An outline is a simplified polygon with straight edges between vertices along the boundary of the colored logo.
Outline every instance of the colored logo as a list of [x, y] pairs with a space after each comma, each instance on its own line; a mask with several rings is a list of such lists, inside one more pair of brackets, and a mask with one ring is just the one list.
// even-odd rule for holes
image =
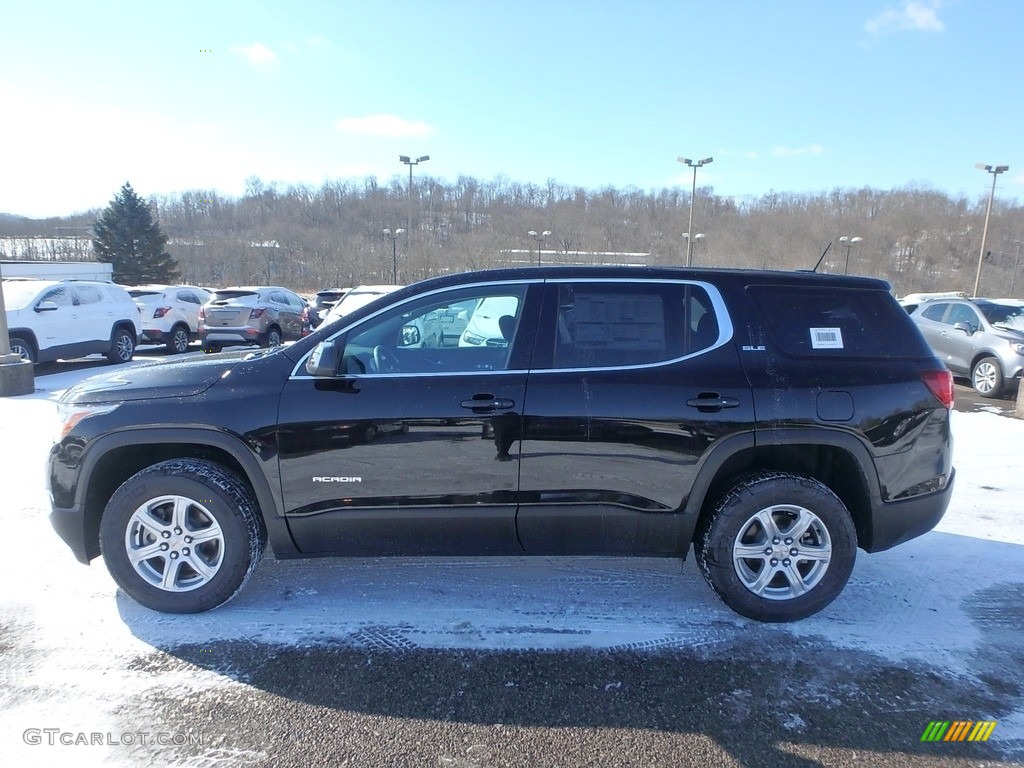
[[921, 742], [955, 741], [959, 742], [968, 741], [975, 742], [988, 741], [998, 721], [931, 721], [920, 738]]

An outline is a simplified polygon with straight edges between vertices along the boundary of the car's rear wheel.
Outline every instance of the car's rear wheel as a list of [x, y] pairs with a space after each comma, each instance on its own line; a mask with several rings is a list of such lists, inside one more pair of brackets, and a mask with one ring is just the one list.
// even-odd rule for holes
[[987, 357], [978, 361], [972, 370], [971, 379], [973, 388], [981, 395], [985, 397], [997, 397], [1003, 393], [1005, 385], [1000, 362], [996, 357]]
[[180, 354], [188, 351], [190, 340], [190, 334], [187, 327], [179, 325], [173, 328], [170, 337], [167, 342], [168, 351], [173, 354]]
[[20, 337], [13, 336], [9, 338], [10, 350], [12, 354], [20, 356], [22, 360], [26, 360], [33, 363], [36, 362], [34, 349], [30, 343]]
[[852, 519], [844, 504], [831, 490], [813, 478], [782, 472], [765, 472], [741, 478], [717, 503], [711, 515], [700, 528], [695, 546], [697, 562], [711, 587], [730, 608], [744, 616], [761, 621], [780, 622], [802, 619], [823, 609], [839, 595], [848, 580], [855, 561], [857, 541]]
[[267, 331], [260, 346], [266, 348], [276, 347], [281, 345], [282, 341], [281, 330], [275, 326], [271, 326]]
[[123, 328], [119, 328], [114, 331], [111, 342], [111, 346], [107, 354], [107, 359], [113, 363], [125, 363], [130, 361], [133, 357], [136, 344], [135, 339], [132, 334]]
[[248, 485], [235, 473], [213, 462], [191, 459], [177, 459], [156, 464], [132, 476], [119, 487], [108, 503], [100, 524], [100, 548], [111, 576], [128, 595], [149, 609], [170, 613], [193, 613], [212, 609], [230, 600], [241, 588], [257, 566], [266, 544], [266, 532], [257, 504]]

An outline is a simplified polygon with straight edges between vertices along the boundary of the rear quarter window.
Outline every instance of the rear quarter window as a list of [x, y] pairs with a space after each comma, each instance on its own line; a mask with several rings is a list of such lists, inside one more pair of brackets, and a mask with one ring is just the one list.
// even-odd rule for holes
[[773, 286], [749, 286], [747, 290], [759, 309], [770, 339], [783, 353], [796, 356], [821, 357], [928, 357], [931, 353], [912, 320], [889, 294], [879, 291], [821, 286]]

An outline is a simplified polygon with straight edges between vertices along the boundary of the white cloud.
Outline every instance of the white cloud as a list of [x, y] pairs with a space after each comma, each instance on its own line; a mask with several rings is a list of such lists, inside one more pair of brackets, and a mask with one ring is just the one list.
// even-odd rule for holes
[[270, 64], [277, 60], [277, 54], [272, 50], [261, 43], [256, 43], [246, 46], [234, 45], [229, 48], [229, 52], [246, 60], [251, 64], [255, 66]]
[[825, 153], [825, 148], [819, 144], [811, 144], [806, 146], [794, 148], [779, 146], [773, 147], [772, 152], [772, 156], [783, 157], [809, 155], [819, 155]]
[[866, 22], [864, 28], [868, 33], [876, 36], [898, 31], [911, 31], [942, 32], [945, 28], [945, 24], [938, 18], [937, 13], [942, 5], [941, 0], [905, 0], [899, 8], [890, 8], [871, 18]]
[[424, 137], [434, 133], [434, 129], [423, 121], [411, 121], [392, 115], [380, 114], [361, 117], [343, 118], [338, 120], [335, 125], [340, 132], [359, 135], [382, 136], [391, 138], [412, 137]]

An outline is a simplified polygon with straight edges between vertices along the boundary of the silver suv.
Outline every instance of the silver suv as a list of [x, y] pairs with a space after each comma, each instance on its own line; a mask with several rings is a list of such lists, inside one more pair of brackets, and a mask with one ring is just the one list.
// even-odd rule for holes
[[279, 346], [283, 341], [302, 339], [305, 317], [306, 304], [297, 294], [283, 287], [232, 287], [217, 290], [212, 298], [200, 311], [198, 332], [205, 352], [217, 352], [224, 346], [242, 344], [257, 344], [262, 347]]
[[1010, 299], [934, 299], [921, 303], [911, 315], [934, 352], [954, 374], [969, 377], [974, 388], [982, 396], [999, 397], [1006, 389], [1019, 386], [1024, 366], [1024, 302]]
[[111, 362], [126, 362], [132, 359], [141, 331], [141, 312], [124, 288], [110, 282], [29, 280], [5, 280], [2, 285], [7, 313], [6, 317], [11, 351], [25, 359], [38, 363], [99, 353], [106, 355]]

